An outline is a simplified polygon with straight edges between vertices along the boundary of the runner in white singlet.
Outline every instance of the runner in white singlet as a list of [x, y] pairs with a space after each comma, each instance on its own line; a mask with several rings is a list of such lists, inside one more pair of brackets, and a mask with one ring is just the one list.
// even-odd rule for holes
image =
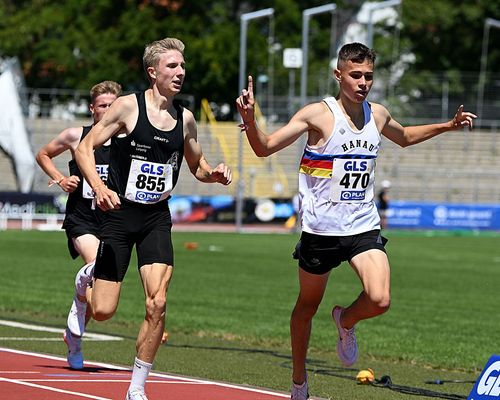
[[308, 105], [299, 110], [285, 126], [267, 136], [255, 123], [254, 110], [253, 78], [249, 75], [247, 87], [235, 102], [243, 121], [241, 125], [256, 155], [260, 157], [268, 156], [290, 145], [306, 133], [307, 141], [300, 165], [299, 177], [301, 236], [293, 257], [298, 259], [300, 290], [291, 318], [291, 340], [293, 365], [291, 399], [306, 400], [309, 396], [306, 369], [306, 357], [313, 318], [323, 297], [330, 271], [347, 260], [361, 281], [363, 289], [357, 298], [347, 307], [333, 306], [332, 316], [338, 335], [337, 352], [343, 364], [349, 366], [357, 360], [358, 350], [354, 329], [356, 322], [380, 315], [390, 308], [390, 269], [384, 246], [386, 241], [380, 234], [380, 221], [373, 195], [376, 160], [380, 144], [380, 133], [402, 147], [416, 144], [448, 131], [471, 127], [475, 114], [463, 111], [463, 106], [459, 107], [453, 119], [443, 123], [404, 127], [395, 120], [384, 106], [366, 101], [373, 83], [375, 53], [361, 43], [350, 43], [340, 49], [334, 76], [340, 86], [339, 96]]

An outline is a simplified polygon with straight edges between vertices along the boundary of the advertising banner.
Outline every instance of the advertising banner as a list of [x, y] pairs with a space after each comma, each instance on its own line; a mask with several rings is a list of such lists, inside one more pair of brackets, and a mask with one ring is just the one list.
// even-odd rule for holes
[[[391, 201], [387, 212], [389, 228], [402, 229], [470, 230], [500, 230], [500, 205], [492, 204], [466, 204], [434, 203], [399, 201]], [[173, 222], [184, 222], [235, 223], [236, 205], [235, 199], [231, 196], [224, 195], [216, 196], [175, 196], [170, 197], [169, 204]], [[10, 192], [0, 192], [0, 213], [9, 218], [13, 218], [29, 214], [64, 214], [67, 194], [63, 193], [56, 195], [47, 194]], [[292, 199], [275, 199], [245, 199], [243, 207], [243, 223], [250, 224], [283, 223], [295, 214]]]
[[492, 355], [488, 361], [467, 399], [468, 400], [500, 400], [500, 355]]
[[391, 201], [387, 212], [389, 228], [401, 228], [457, 230], [457, 229], [476, 230], [500, 230], [500, 205], [492, 204], [464, 204], [430, 203], [399, 201]]
[[57, 195], [33, 193], [7, 192], [0, 192], [0, 213], [12, 218], [15, 217], [19, 217], [25, 214], [64, 214], [66, 206], [67, 194], [63, 192]]

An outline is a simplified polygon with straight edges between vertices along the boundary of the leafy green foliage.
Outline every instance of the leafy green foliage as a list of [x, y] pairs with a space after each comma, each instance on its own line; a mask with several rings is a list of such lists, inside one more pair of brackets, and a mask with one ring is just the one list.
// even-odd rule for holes
[[[317, 0], [265, 0], [253, 1], [215, 0], [211, 2], [135, 0], [68, 0], [63, 2], [47, 0], [0, 1], [0, 57], [19, 56], [28, 87], [69, 88], [87, 90], [98, 81], [108, 79], [119, 81], [126, 91], [146, 88], [148, 83], [142, 68], [142, 54], [146, 43], [168, 36], [180, 37], [186, 44], [187, 77], [183, 92], [195, 96], [197, 105], [202, 98], [233, 105], [238, 91], [240, 15], [272, 6], [275, 10], [274, 17], [252, 20], [248, 27], [247, 73], [255, 76], [272, 74], [273, 94], [288, 94], [289, 72], [282, 64], [282, 49], [301, 47], [303, 10], [325, 4]], [[402, 23], [398, 46], [395, 50], [395, 29], [382, 23], [376, 27], [375, 46], [379, 54], [377, 66], [380, 71], [392, 65], [399, 53], [414, 53], [417, 60], [400, 82], [410, 81], [419, 92], [425, 90], [426, 78], [420, 71], [449, 72], [479, 71], [484, 22], [486, 18], [500, 19], [500, 2], [494, 1], [438, 0], [434, 1], [404, 0], [401, 7]], [[328, 12], [311, 17], [309, 35], [308, 94], [334, 94], [329, 63], [332, 56], [332, 17]], [[333, 21], [339, 35], [364, 2], [356, 1], [337, 1], [337, 12]], [[487, 71], [494, 74], [500, 70], [500, 29], [491, 28]], [[467, 92], [473, 91], [456, 80], [451, 90]]]
[[[471, 1], [442, 0], [423, 3], [417, 0], [404, 0], [403, 5], [403, 29], [402, 36], [408, 38], [409, 50], [414, 52], [417, 58], [414, 68], [418, 70], [424, 69], [438, 71], [453, 69], [464, 71], [479, 71], [484, 22], [486, 18], [500, 19], [500, 3], [485, 0]], [[493, 70], [498, 71], [500, 63], [500, 30], [491, 28], [490, 35], [489, 61]]]

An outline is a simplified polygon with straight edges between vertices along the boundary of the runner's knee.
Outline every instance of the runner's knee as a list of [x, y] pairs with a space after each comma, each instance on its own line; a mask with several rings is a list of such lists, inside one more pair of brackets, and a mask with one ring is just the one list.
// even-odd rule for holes
[[109, 319], [114, 315], [116, 311], [116, 307], [104, 307], [93, 304], [92, 305], [92, 318], [97, 321], [105, 321]]
[[312, 318], [316, 313], [318, 309], [320, 303], [304, 302], [298, 301], [295, 306], [292, 313], [292, 318], [298, 317], [299, 318]]
[[166, 306], [166, 297], [163, 295], [157, 295], [159, 294], [150, 296], [146, 300], [146, 309], [147, 317], [151, 319], [160, 319], [165, 314]]
[[371, 304], [377, 315], [380, 314], [385, 313], [390, 307], [390, 294], [388, 293], [382, 292], [378, 292], [376, 293], [368, 293], [368, 297]]

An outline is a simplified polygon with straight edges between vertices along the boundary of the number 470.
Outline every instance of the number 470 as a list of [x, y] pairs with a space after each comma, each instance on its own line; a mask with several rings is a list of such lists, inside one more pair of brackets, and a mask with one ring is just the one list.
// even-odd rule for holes
[[339, 184], [347, 188], [351, 188], [356, 189], [359, 184], [361, 188], [365, 188], [368, 186], [370, 178], [370, 173], [346, 173], [340, 181]]

